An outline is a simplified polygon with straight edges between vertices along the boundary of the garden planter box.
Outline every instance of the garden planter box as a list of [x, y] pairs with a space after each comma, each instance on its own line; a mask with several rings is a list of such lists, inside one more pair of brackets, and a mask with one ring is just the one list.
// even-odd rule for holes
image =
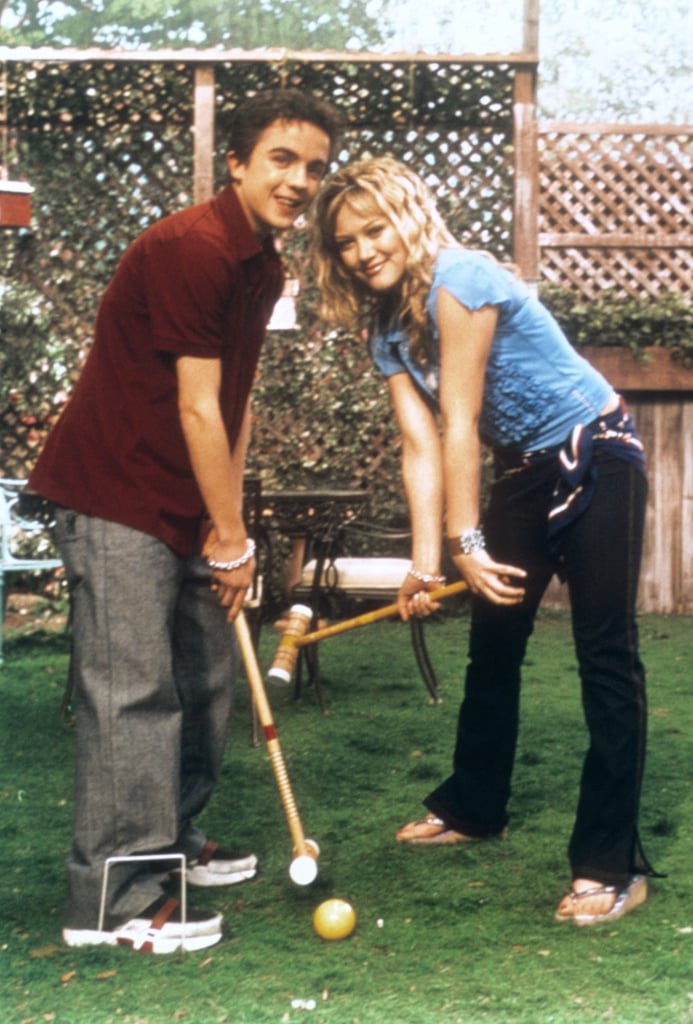
[[31, 195], [34, 191], [32, 187], [24, 182], [0, 180], [0, 227], [29, 227], [31, 222]]
[[642, 358], [635, 357], [628, 349], [615, 346], [599, 347], [584, 346], [577, 349], [595, 368], [599, 370], [616, 389], [623, 392], [662, 391], [666, 392], [693, 391], [693, 368], [686, 368], [672, 358], [669, 350], [657, 347], [646, 348]]

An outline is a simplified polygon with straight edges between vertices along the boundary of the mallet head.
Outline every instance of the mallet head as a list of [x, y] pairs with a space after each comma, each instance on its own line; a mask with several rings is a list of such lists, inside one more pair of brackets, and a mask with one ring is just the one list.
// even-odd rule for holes
[[309, 885], [314, 881], [318, 873], [318, 868], [317, 861], [320, 851], [317, 843], [311, 839], [305, 839], [304, 852], [294, 858], [291, 863], [289, 870], [289, 876], [294, 883], [301, 886]]
[[288, 685], [299, 654], [299, 649], [296, 641], [306, 634], [312, 620], [312, 610], [305, 605], [297, 604], [290, 609], [287, 624], [267, 676], [269, 682], [284, 685]]

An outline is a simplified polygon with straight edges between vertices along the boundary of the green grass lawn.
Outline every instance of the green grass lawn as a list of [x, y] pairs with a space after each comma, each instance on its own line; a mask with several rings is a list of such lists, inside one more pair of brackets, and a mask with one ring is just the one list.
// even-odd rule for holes
[[[431, 653], [441, 681], [443, 704], [431, 706], [415, 666], [405, 626], [381, 623], [323, 642], [320, 652], [331, 714], [321, 716], [311, 689], [297, 703], [289, 691], [269, 691], [279, 736], [305, 830], [321, 847], [319, 879], [304, 889], [288, 880], [291, 842], [266, 750], [250, 747], [248, 689], [242, 684], [223, 778], [202, 822], [212, 838], [258, 854], [262, 869], [256, 881], [228, 889], [189, 891], [192, 903], [224, 910], [229, 932], [222, 944], [200, 953], [153, 958], [114, 948], [70, 949], [60, 945], [63, 866], [70, 839], [73, 730], [58, 716], [68, 660], [64, 636], [8, 637], [2, 687], [1, 819], [0, 1024], [160, 1024], [182, 1020], [191, 1024], [584, 1024], [681, 1024], [693, 1022], [693, 902], [691, 813], [693, 623], [690, 618], [644, 617], [640, 629], [650, 691], [650, 740], [641, 823], [646, 853], [667, 878], [653, 881], [646, 905], [610, 927], [583, 929], [553, 922], [554, 909], [568, 882], [566, 853], [585, 741], [568, 619], [545, 611], [537, 624], [526, 667], [521, 731], [508, 840], [441, 850], [399, 848], [392, 839], [396, 828], [422, 811], [420, 800], [449, 770], [465, 654], [467, 619], [446, 617], [428, 626]], [[341, 942], [324, 942], [311, 930], [312, 911], [329, 895], [351, 901], [359, 919], [353, 936]], [[262, 663], [270, 663], [277, 637], [268, 628], [262, 638]]]

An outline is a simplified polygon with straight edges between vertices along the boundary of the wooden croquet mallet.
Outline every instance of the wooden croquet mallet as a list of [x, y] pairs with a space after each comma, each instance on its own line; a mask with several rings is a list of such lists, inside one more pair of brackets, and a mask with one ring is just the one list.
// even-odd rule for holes
[[[333, 636], [398, 615], [398, 605], [394, 603], [383, 607], [311, 632], [307, 632], [312, 618], [312, 611], [304, 605], [295, 605], [290, 610], [286, 629], [282, 636], [273, 661], [268, 673], [268, 681], [288, 685], [301, 648], [308, 645]], [[430, 592], [429, 597], [436, 602], [467, 590], [467, 583], [461, 580]]]
[[319, 847], [315, 841], [306, 839], [286, 769], [271, 710], [268, 702], [253, 643], [244, 613], [241, 611], [235, 621], [236, 634], [253, 698], [265, 737], [270, 758], [293, 843], [294, 856], [289, 869], [290, 878], [298, 885], [308, 885], [318, 876], [317, 862]]

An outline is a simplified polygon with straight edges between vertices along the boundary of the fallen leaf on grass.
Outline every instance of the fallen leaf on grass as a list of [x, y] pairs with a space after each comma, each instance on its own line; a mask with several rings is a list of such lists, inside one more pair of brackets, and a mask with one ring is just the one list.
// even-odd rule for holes
[[72, 970], [67, 972], [61, 976], [61, 983], [65, 984], [69, 983], [76, 975], [76, 970]]
[[96, 978], [98, 980], [106, 980], [117, 976], [117, 969], [111, 969], [109, 970], [97, 973]]
[[37, 959], [42, 959], [50, 957], [54, 955], [60, 951], [60, 947], [56, 945], [48, 945], [50, 946], [40, 947], [30, 951], [30, 957]]

